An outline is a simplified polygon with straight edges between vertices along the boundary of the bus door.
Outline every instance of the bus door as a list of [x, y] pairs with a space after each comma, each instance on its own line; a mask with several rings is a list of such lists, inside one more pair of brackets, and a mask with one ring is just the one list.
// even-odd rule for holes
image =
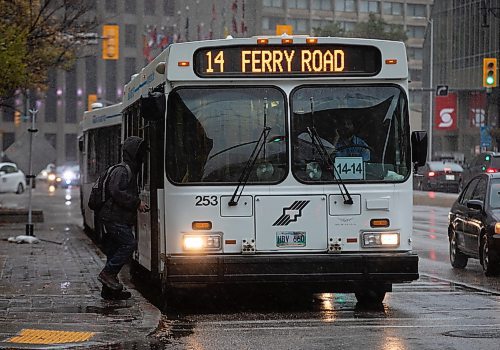
[[162, 199], [158, 194], [159, 190], [163, 189], [163, 181], [164, 177], [163, 172], [164, 167], [163, 138], [163, 127], [164, 119], [156, 121], [144, 121], [145, 124], [143, 136], [148, 145], [149, 151], [144, 162], [139, 184], [140, 190], [140, 198], [149, 205], [150, 211], [143, 213], [138, 213], [138, 259], [139, 263], [147, 268], [152, 272], [153, 276], [158, 274], [159, 270], [160, 244], [160, 235], [158, 215], [159, 203]]
[[322, 195], [311, 196], [258, 196], [255, 198], [256, 218], [256, 251], [291, 251], [314, 250], [327, 250], [327, 203], [326, 196]]

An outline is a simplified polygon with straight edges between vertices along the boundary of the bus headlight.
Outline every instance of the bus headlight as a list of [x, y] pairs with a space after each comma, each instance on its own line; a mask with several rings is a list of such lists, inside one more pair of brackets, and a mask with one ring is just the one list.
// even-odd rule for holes
[[400, 241], [399, 236], [399, 232], [364, 232], [362, 235], [362, 243], [363, 247], [395, 247], [399, 246]]
[[191, 234], [187, 234], [183, 236], [183, 246], [184, 250], [189, 251], [217, 250], [221, 250], [221, 244], [222, 240], [220, 234], [203, 234], [197, 235]]

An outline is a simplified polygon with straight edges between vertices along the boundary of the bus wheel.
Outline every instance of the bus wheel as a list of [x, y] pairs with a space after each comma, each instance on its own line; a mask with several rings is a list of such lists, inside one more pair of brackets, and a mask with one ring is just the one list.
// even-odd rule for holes
[[384, 300], [386, 292], [384, 289], [377, 286], [367, 286], [367, 288], [355, 292], [355, 294], [358, 304], [365, 306], [380, 306]]

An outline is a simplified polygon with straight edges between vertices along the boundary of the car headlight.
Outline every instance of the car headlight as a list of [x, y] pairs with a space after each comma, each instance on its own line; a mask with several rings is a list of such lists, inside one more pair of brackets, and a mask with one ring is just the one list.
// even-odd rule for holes
[[400, 242], [399, 236], [399, 232], [364, 232], [362, 235], [362, 247], [395, 247], [399, 246]]
[[75, 178], [75, 173], [72, 171], [65, 171], [63, 174], [63, 178], [66, 180], [71, 180]]
[[222, 240], [221, 238], [221, 234], [215, 234], [211, 233], [209, 234], [185, 234], [183, 237], [183, 246], [184, 250], [189, 251], [217, 250], [221, 250], [221, 244]]
[[49, 174], [48, 176], [48, 180], [50, 181], [54, 181], [56, 179], [56, 175], [54, 174]]

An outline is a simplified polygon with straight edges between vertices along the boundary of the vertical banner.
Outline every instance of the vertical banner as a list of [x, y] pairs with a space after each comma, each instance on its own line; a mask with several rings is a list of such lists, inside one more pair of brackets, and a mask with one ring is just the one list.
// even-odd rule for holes
[[435, 96], [435, 129], [440, 130], [457, 130], [457, 97], [456, 93], [450, 93], [446, 96]]
[[486, 98], [486, 94], [481, 92], [474, 92], [469, 95], [469, 114], [470, 126], [477, 127], [482, 127], [485, 123], [485, 118], [486, 104], [487, 100]]

